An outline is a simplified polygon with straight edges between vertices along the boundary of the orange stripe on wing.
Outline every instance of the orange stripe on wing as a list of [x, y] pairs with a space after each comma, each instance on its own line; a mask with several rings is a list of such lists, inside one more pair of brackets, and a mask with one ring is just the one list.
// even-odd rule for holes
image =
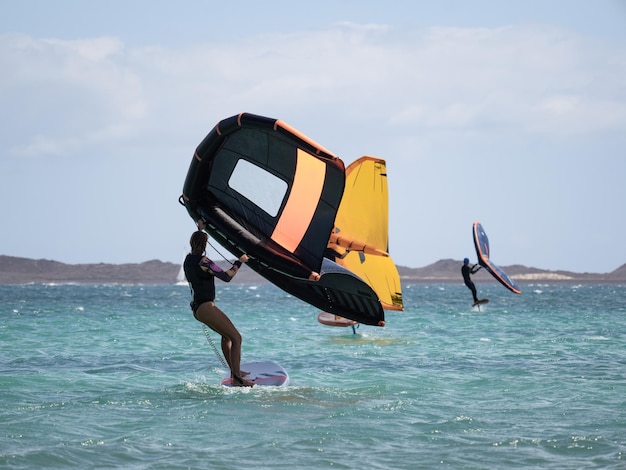
[[297, 160], [294, 181], [290, 196], [271, 236], [273, 240], [291, 252], [295, 251], [304, 236], [315, 213], [322, 191], [325, 179], [326, 165], [321, 161], [301, 149], [297, 149]]

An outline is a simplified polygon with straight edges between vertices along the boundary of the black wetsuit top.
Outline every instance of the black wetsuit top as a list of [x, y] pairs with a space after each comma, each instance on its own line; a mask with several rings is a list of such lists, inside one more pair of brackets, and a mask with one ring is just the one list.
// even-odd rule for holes
[[191, 306], [194, 313], [201, 304], [215, 299], [215, 285], [214, 280], [216, 276], [227, 283], [233, 278], [209, 259], [209, 263], [202, 263], [202, 264], [210, 269], [210, 271], [204, 271], [201, 267], [202, 255], [198, 255], [188, 254], [184, 260], [183, 267], [186, 277], [191, 286], [193, 294], [193, 299]]
[[469, 287], [472, 283], [470, 276], [471, 272], [471, 268], [469, 264], [469, 263], [463, 265], [461, 270], [464, 281], [465, 284]]

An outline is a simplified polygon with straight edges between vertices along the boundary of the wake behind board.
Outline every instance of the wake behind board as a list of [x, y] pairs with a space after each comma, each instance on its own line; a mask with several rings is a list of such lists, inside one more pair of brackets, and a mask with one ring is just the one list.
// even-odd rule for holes
[[489, 299], [485, 299], [480, 299], [472, 304], [472, 307], [488, 303], [489, 301]]
[[[289, 382], [289, 377], [285, 369], [277, 363], [270, 361], [256, 361], [258, 362], [241, 363], [241, 369], [250, 373], [244, 378], [255, 383], [255, 386], [287, 386]], [[233, 381], [230, 376], [230, 372], [229, 370], [221, 382], [221, 385], [229, 387], [233, 387]]]
[[329, 313], [325, 312], [321, 312], [318, 316], [318, 322], [327, 326], [346, 327], [356, 325], [358, 322], [350, 319]]

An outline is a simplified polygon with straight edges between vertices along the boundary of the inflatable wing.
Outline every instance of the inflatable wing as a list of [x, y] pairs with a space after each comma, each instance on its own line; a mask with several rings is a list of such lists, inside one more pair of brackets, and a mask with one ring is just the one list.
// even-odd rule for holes
[[489, 247], [489, 240], [482, 226], [479, 222], [474, 222], [473, 227], [473, 237], [476, 251], [479, 263], [482, 266], [497, 280], [503, 285], [516, 294], [521, 294], [521, 292], [513, 279], [508, 276], [505, 272], [491, 261]]
[[385, 310], [403, 310], [401, 286], [399, 274], [395, 265], [388, 252], [388, 191], [386, 165], [385, 160], [368, 156], [364, 156], [349, 165], [346, 169], [346, 181], [344, 193], [335, 221], [335, 227], [328, 246], [330, 257], [335, 256], [335, 261], [360, 277], [376, 292]]
[[345, 185], [345, 167], [340, 159], [309, 138], [282, 121], [246, 113], [221, 120], [198, 146], [190, 165], [180, 200], [193, 220], [205, 219], [207, 232], [219, 243], [237, 257], [246, 252], [250, 258], [249, 267], [288, 293], [325, 311], [371, 325], [384, 326], [384, 313], [378, 297], [372, 288], [348, 269], [324, 258], [325, 252]]

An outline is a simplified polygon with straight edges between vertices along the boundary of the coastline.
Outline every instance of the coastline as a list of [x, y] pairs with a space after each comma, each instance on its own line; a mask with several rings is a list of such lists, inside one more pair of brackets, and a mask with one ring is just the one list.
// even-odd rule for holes
[[[69, 264], [43, 259], [38, 260], [0, 255], [0, 285], [42, 283], [82, 283], [87, 284], [100, 283], [141, 284], [174, 284], [185, 281], [180, 278], [181, 266], [174, 263], [152, 260], [141, 263], [113, 264], [100, 263], [96, 264]], [[520, 284], [528, 284], [545, 282], [556, 283], [626, 283], [626, 264], [609, 273], [577, 273], [566, 271], [546, 270], [518, 265], [501, 267]], [[445, 259], [421, 268], [413, 268], [398, 266], [401, 282], [409, 284], [414, 283], [455, 283], [462, 282], [460, 272], [462, 260]], [[244, 266], [232, 282], [238, 284], [261, 284], [269, 282], [251, 269]], [[472, 276], [476, 282], [490, 282], [494, 279], [482, 269]], [[229, 263], [217, 263], [227, 268]]]

